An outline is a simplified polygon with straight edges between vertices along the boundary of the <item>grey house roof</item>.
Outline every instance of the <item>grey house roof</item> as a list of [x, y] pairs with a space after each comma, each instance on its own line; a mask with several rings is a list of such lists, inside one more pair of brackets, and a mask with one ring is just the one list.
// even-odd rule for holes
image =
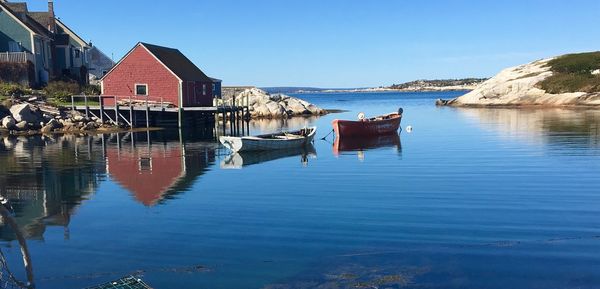
[[6, 11], [11, 14], [21, 22], [25, 26], [36, 34], [40, 35], [47, 38], [51, 38], [51, 33], [43, 25], [39, 23], [33, 18], [28, 15], [32, 12], [28, 12], [26, 3], [12, 3], [0, 1], [0, 6]]

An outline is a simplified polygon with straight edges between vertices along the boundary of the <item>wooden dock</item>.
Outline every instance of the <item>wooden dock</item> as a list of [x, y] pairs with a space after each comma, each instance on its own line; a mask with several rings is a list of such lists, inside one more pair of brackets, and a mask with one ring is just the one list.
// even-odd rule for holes
[[233, 133], [240, 134], [240, 129], [245, 132], [244, 122], [248, 120], [249, 111], [248, 98], [235, 100], [235, 96], [231, 101], [226, 102], [219, 99], [213, 100], [214, 106], [204, 107], [176, 107], [172, 104], [164, 102], [160, 99], [152, 99], [148, 98], [143, 102], [137, 101], [129, 97], [73, 95], [71, 99], [71, 109], [83, 113], [87, 117], [95, 117], [104, 122], [109, 122], [115, 125], [125, 125], [132, 128], [147, 127], [177, 127], [181, 128], [189, 126], [193, 127], [204, 126], [215, 126], [222, 122], [223, 134], [227, 130], [226, 125], [228, 121]]

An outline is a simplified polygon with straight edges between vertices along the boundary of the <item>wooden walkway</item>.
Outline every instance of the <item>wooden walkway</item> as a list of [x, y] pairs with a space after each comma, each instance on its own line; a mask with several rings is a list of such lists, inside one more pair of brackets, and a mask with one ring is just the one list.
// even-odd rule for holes
[[[214, 124], [219, 115], [222, 120], [239, 121], [245, 118], [249, 113], [249, 107], [247, 98], [237, 102], [233, 98], [233, 102], [228, 104], [221, 100], [214, 100], [213, 103], [221, 104], [217, 106], [197, 107], [176, 107], [169, 103], [163, 102], [163, 99], [153, 99], [147, 98], [145, 102], [132, 100], [132, 97], [98, 96], [75, 95], [71, 97], [71, 109], [85, 114], [86, 117], [95, 117], [104, 122], [108, 121], [116, 125], [122, 124], [126, 124], [130, 127], [155, 126], [172, 126], [176, 125], [181, 128], [187, 124], [195, 126], [210, 123]], [[111, 105], [104, 104], [106, 99], [111, 99]]]

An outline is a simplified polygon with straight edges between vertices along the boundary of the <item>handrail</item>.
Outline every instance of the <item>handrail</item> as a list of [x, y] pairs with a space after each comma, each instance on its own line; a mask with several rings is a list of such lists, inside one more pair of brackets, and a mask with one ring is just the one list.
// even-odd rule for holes
[[79, 99], [83, 98], [86, 103], [91, 99], [97, 100], [98, 102], [102, 101], [103, 102], [107, 99], [113, 100], [117, 103], [121, 102], [124, 104], [117, 104], [120, 106], [144, 106], [149, 105], [154, 106], [158, 104], [162, 107], [173, 105], [175, 105], [171, 102], [165, 101], [163, 97], [146, 96], [142, 98], [142, 97], [125, 96], [103, 95], [82, 95], [72, 95], [71, 98], [72, 105], [74, 108], [75, 99]]
[[34, 62], [34, 55], [30, 53], [26, 52], [0, 52], [0, 62], [21, 63], [30, 62]]

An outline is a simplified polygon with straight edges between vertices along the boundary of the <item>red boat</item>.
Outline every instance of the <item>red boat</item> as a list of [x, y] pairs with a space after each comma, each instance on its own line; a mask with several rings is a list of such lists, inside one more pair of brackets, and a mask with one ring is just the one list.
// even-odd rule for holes
[[398, 112], [371, 118], [364, 118], [364, 114], [360, 113], [358, 121], [340, 120], [335, 119], [332, 123], [335, 132], [338, 137], [343, 136], [369, 136], [386, 134], [390, 134], [398, 131], [401, 122], [403, 110], [401, 107]]

